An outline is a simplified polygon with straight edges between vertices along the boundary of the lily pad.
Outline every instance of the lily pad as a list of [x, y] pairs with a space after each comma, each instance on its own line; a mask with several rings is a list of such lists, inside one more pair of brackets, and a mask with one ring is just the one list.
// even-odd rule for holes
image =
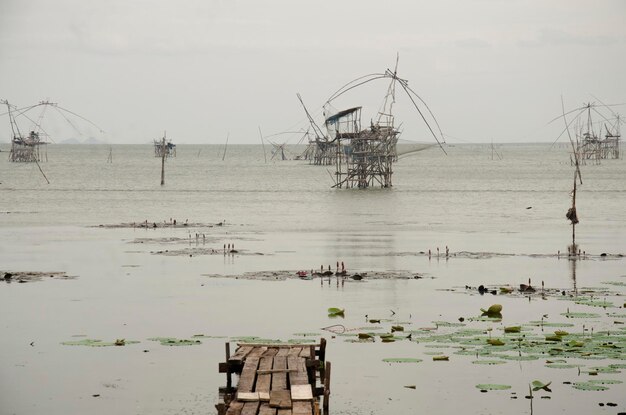
[[449, 361], [449, 357], [447, 356], [441, 355], [443, 356], [433, 356], [433, 361]]
[[598, 314], [593, 313], [573, 312], [565, 312], [567, 313], [562, 313], [560, 314], [568, 318], [597, 318], [601, 316]]
[[330, 307], [332, 308], [328, 308], [327, 312], [329, 317], [344, 317], [345, 315], [345, 309], [341, 309], [334, 307]]
[[385, 358], [384, 357], [383, 362], [392, 363], [418, 363], [423, 361], [422, 359], [414, 358]]
[[590, 383], [603, 385], [610, 384], [619, 384], [623, 383], [623, 381], [614, 379], [595, 379], [587, 381]]
[[575, 389], [587, 391], [605, 391], [609, 389], [608, 387], [596, 384], [589, 382], [577, 382], [572, 385]]
[[165, 337], [155, 337], [153, 338], [149, 338], [148, 340], [160, 342], [164, 346], [184, 346], [197, 345], [203, 343], [199, 340], [180, 339]]
[[488, 365], [494, 365], [505, 364], [507, 363], [501, 360], [476, 360], [472, 362], [473, 364]]
[[563, 363], [552, 363], [544, 365], [549, 368], [562, 369], [566, 369], [575, 368], [579, 367], [579, 365]]
[[476, 387], [477, 388], [481, 390], [506, 390], [511, 389], [511, 385], [499, 384], [477, 384]]
[[551, 391], [549, 388], [549, 387], [551, 383], [552, 382], [544, 383], [540, 381], [536, 380], [531, 383], [533, 391], [537, 391], [542, 389], [546, 391], [551, 392]]
[[501, 313], [502, 309], [502, 305], [498, 304], [492, 304], [487, 310], [483, 309], [480, 310], [483, 314], [483, 316], [486, 316], [496, 318], [502, 318], [502, 314]]
[[61, 345], [76, 346], [99, 347], [118, 346], [123, 346], [131, 344], [136, 344], [140, 341], [127, 340], [123, 339], [118, 339], [112, 342], [103, 342], [102, 340], [94, 339], [84, 339], [80, 340], [62, 342]]

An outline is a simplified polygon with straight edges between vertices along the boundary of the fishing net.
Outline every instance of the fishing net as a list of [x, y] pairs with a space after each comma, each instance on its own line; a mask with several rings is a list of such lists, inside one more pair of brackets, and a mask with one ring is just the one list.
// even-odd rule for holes
[[577, 218], [576, 208], [574, 207], [570, 207], [572, 208], [569, 208], [566, 214], [566, 218], [570, 220], [572, 224], [576, 224], [579, 223], [578, 216]]

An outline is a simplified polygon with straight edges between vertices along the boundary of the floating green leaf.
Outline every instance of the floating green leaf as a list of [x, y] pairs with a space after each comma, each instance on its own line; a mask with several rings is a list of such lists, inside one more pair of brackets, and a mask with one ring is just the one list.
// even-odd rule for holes
[[558, 369], [564, 369], [575, 368], [579, 367], [579, 365], [563, 363], [552, 363], [544, 365], [546, 366], [546, 367]]
[[131, 344], [136, 344], [140, 341], [135, 341], [122, 339], [118, 339], [112, 342], [103, 342], [102, 340], [92, 339], [81, 339], [83, 340], [61, 342], [62, 345], [75, 346], [100, 347], [119, 346], [123, 346]]
[[167, 337], [156, 337], [150, 338], [148, 340], [160, 342], [164, 346], [184, 346], [197, 345], [203, 343], [199, 340], [195, 340], [179, 339]]
[[506, 390], [511, 389], [511, 385], [497, 384], [477, 384], [476, 387], [477, 388], [481, 390]]
[[565, 316], [568, 318], [596, 318], [600, 317], [600, 315], [593, 313], [573, 312], [568, 312], [564, 313], [561, 313], [561, 315]]
[[587, 381], [590, 383], [603, 385], [608, 384], [619, 384], [623, 383], [623, 381], [614, 379], [595, 379]]
[[331, 317], [344, 317], [345, 315], [345, 309], [341, 309], [334, 307], [330, 307], [332, 308], [328, 308], [328, 316]]
[[596, 384], [589, 382], [577, 382], [572, 385], [574, 389], [589, 391], [604, 391], [609, 389], [608, 387]]
[[510, 327], [505, 327], [504, 330], [505, 333], [520, 333], [521, 329], [521, 326], [512, 326]]
[[449, 361], [449, 357], [444, 355], [440, 356], [433, 356], [433, 361]]
[[536, 380], [531, 383], [533, 391], [537, 391], [541, 389], [550, 392], [552, 391], [549, 389], [549, 387], [551, 383], [552, 382], [544, 383], [540, 381]]
[[502, 305], [498, 304], [493, 304], [486, 310], [481, 308], [481, 312], [485, 315], [489, 317], [492, 317], [501, 318]]
[[473, 364], [488, 365], [494, 365], [505, 364], [507, 363], [501, 360], [476, 360], [472, 362]]
[[501, 340], [496, 338], [489, 338], [491, 339], [487, 339], [486, 341], [489, 345], [496, 346], [502, 346], [506, 344]]
[[384, 357], [383, 362], [392, 363], [418, 363], [423, 361], [422, 359], [414, 358], [385, 358]]

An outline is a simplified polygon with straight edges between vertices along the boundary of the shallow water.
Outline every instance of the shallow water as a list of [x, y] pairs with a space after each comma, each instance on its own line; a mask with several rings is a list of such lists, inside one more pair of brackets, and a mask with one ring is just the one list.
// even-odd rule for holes
[[[329, 339], [327, 357], [333, 364], [331, 409], [334, 414], [451, 413], [460, 411], [471, 414], [530, 413], [530, 400], [524, 398], [532, 380], [552, 381], [552, 394], [539, 392], [533, 401], [533, 413], [616, 413], [625, 410], [625, 384], [612, 385], [606, 392], [581, 392], [562, 382], [593, 378], [574, 369], [549, 369], [544, 359], [491, 366], [473, 365], [474, 357], [454, 354], [449, 345], [432, 348], [424, 342], [354, 344], [321, 328], [340, 323], [349, 329], [368, 326], [365, 315], [405, 323], [406, 328], [433, 327], [433, 321], [453, 322], [480, 314], [479, 310], [497, 302], [504, 306], [502, 323], [467, 322], [467, 327], [498, 330], [548, 316], [549, 321], [570, 321], [560, 314], [568, 311], [597, 312], [603, 317], [579, 322], [567, 331], [620, 329], [623, 318], [606, 317], [607, 312], [625, 313], [623, 308], [600, 309], [550, 297], [545, 300], [478, 294], [464, 286], [533, 284], [570, 291], [584, 287], [610, 287], [601, 282], [625, 280], [624, 260], [616, 256], [603, 258], [599, 253], [626, 254], [626, 169], [622, 159], [583, 167], [584, 186], [579, 187], [577, 241], [589, 257], [574, 262], [556, 254], [565, 251], [572, 232], [564, 215], [568, 207], [572, 173], [566, 149], [539, 145], [507, 145], [499, 148], [505, 159], [492, 161], [489, 146], [455, 146], [446, 157], [433, 148], [397, 162], [393, 189], [361, 191], [333, 190], [326, 169], [295, 161], [264, 163], [261, 146], [233, 146], [222, 163], [218, 146], [179, 146], [177, 158], [166, 161], [166, 187], [159, 186], [160, 163], [149, 146], [113, 146], [114, 163], [106, 163], [109, 146], [50, 146], [43, 168], [51, 183], [47, 185], [34, 165], [12, 164], [0, 157], [0, 268], [12, 271], [63, 271], [77, 279], [0, 284], [3, 335], [0, 339], [0, 399], [4, 413], [52, 414], [79, 413], [211, 413], [225, 376], [217, 373], [217, 363], [224, 359], [224, 341], [237, 336], [289, 339], [299, 332], [315, 332]], [[356, 282], [274, 281], [208, 277], [262, 271], [334, 268], [336, 261], [344, 261], [349, 271], [419, 273], [426, 278]], [[164, 256], [153, 251], [201, 247], [221, 249], [224, 243], [235, 243], [240, 255]], [[96, 227], [149, 220], [160, 224], [170, 218], [204, 224], [198, 227], [145, 229]], [[61, 345], [79, 335], [110, 341], [120, 338], [142, 342], [134, 346], [93, 348]], [[227, 338], [203, 339], [199, 346], [165, 347], [147, 339], [153, 337], [187, 338], [200, 333]], [[511, 390], [482, 393], [474, 386], [481, 383], [506, 383]], [[416, 357], [424, 360], [417, 364], [387, 364], [384, 357]], [[610, 300], [622, 307], [625, 287], [611, 286]], [[346, 307], [346, 319], [328, 319], [327, 307]], [[450, 362], [433, 362], [429, 351], [450, 355]], [[624, 361], [575, 361], [588, 367]], [[194, 233], [205, 234], [207, 243], [197, 242]], [[623, 379], [623, 374], [606, 374], [600, 378]], [[599, 403], [618, 402], [617, 408], [601, 407]], [[179, 242], [165, 243], [162, 238], [180, 238]], [[452, 256], [443, 256], [447, 244]], [[224, 220], [226, 226], [209, 226]]]

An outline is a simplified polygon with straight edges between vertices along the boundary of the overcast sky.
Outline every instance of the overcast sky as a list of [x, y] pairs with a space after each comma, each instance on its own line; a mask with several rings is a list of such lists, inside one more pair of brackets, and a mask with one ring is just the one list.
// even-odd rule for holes
[[[449, 143], [553, 141], [563, 125], [545, 124], [561, 113], [561, 94], [568, 109], [598, 99], [607, 104], [626, 102], [626, 1], [532, 0], [440, 0], [422, 1], [316, 0], [179, 0], [0, 0], [0, 98], [22, 107], [47, 99], [92, 121], [106, 132], [102, 134], [88, 124], [69, 118], [83, 136], [79, 136], [66, 120], [51, 111], [46, 115], [47, 129], [57, 142], [70, 137], [83, 139], [91, 135], [112, 143], [145, 143], [166, 134], [177, 143], [222, 144], [229, 133], [231, 143], [259, 143], [259, 125], [265, 135], [307, 127], [306, 117], [295, 93], [300, 93], [309, 110], [322, 122], [321, 106], [340, 86], [362, 75], [384, 71], [395, 64], [396, 54], [400, 55], [398, 73], [430, 105]], [[375, 116], [387, 89], [387, 82], [370, 83], [361, 93], [345, 94], [337, 108], [362, 105], [364, 122]], [[407, 99], [398, 95], [397, 112], [405, 140], [432, 141]], [[7, 142], [11, 134], [7, 115], [0, 117], [0, 141]], [[276, 141], [296, 142], [298, 137], [278, 136]], [[613, 109], [626, 115], [625, 105]]]

